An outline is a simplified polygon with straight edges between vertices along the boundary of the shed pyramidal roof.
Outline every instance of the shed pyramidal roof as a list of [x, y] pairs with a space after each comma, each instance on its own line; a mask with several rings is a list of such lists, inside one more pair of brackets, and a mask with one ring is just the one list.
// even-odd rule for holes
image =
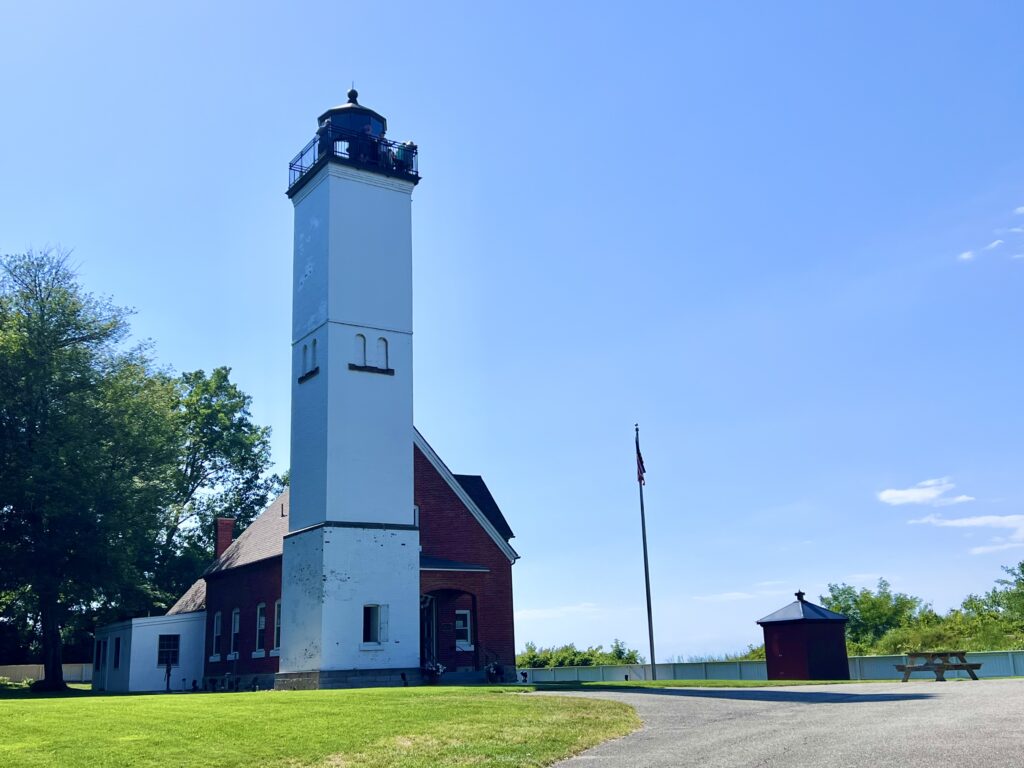
[[[286, 489], [267, 506], [264, 510], [216, 560], [202, 574], [168, 611], [168, 615], [204, 610], [206, 601], [206, 577], [282, 555], [284, 538], [288, 531], [288, 518], [290, 507], [290, 491]], [[475, 475], [454, 475], [455, 479], [486, 519], [506, 542], [515, 536], [482, 477]], [[421, 556], [421, 570], [477, 571], [486, 569], [477, 565]]]
[[834, 612], [805, 600], [803, 591], [796, 593], [797, 600], [788, 605], [761, 619], [756, 622], [758, 624], [807, 621], [820, 622], [847, 622], [848, 618], [842, 614]]

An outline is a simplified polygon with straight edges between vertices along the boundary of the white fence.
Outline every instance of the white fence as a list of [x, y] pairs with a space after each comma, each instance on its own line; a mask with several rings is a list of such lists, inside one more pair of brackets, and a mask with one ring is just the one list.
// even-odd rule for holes
[[[730, 661], [726, 662], [697, 662], [656, 664], [657, 680], [768, 680], [765, 661]], [[595, 666], [518, 669], [521, 681], [524, 671], [530, 683], [571, 682], [633, 681], [651, 679], [651, 664], [641, 665]], [[983, 664], [977, 672], [979, 677], [999, 677], [1024, 676], [1024, 651], [989, 651], [967, 653], [967, 662]], [[849, 658], [850, 676], [852, 680], [878, 680], [901, 679], [903, 674], [896, 671], [895, 664], [907, 664], [907, 657], [902, 655], [853, 657]], [[912, 675], [913, 679], [934, 679], [934, 674], [917, 672]], [[946, 673], [946, 678], [968, 677], [967, 672], [955, 671]]]
[[[26, 680], [40, 680], [44, 678], [44, 669], [43, 665], [28, 664], [30, 665], [14, 665], [0, 666], [0, 677], [4, 677], [13, 682], [22, 682]], [[91, 663], [83, 664], [74, 664], [68, 663], [62, 665], [65, 682], [78, 682], [83, 683], [92, 681], [92, 672], [93, 668]]]

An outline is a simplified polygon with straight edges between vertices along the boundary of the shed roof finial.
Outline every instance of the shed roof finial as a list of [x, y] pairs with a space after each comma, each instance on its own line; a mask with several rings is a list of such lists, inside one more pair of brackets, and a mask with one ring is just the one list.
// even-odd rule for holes
[[357, 90], [353, 86], [347, 93], [348, 103], [354, 104], [358, 104], [357, 100], [358, 96]]
[[804, 602], [805, 593], [801, 590], [800, 590], [795, 593], [796, 598], [800, 603]]

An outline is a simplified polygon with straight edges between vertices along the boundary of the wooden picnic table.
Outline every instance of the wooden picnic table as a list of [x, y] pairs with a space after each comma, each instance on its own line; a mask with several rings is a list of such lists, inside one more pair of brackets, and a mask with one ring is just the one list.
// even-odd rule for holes
[[[903, 672], [902, 682], [907, 682], [912, 672], [921, 671], [929, 671], [935, 674], [937, 683], [945, 681], [945, 672], [957, 670], [967, 671], [971, 679], [978, 680], [976, 672], [981, 667], [981, 663], [967, 663], [965, 651], [943, 651], [941, 652], [927, 652], [907, 653], [908, 664], [895, 664], [897, 671]], [[920, 658], [921, 663], [914, 663]]]

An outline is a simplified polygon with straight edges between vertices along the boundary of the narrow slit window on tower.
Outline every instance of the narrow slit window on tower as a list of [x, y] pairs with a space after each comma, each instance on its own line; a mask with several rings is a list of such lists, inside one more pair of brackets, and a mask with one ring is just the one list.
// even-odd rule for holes
[[377, 339], [377, 367], [384, 369], [389, 369], [388, 350], [388, 342], [383, 336]]
[[298, 378], [298, 383], [301, 384], [317, 375], [319, 372], [317, 349], [317, 340], [313, 339], [310, 344], [303, 344], [302, 349], [301, 372]]
[[360, 366], [366, 366], [366, 339], [364, 335], [356, 333], [354, 347], [354, 364]]

